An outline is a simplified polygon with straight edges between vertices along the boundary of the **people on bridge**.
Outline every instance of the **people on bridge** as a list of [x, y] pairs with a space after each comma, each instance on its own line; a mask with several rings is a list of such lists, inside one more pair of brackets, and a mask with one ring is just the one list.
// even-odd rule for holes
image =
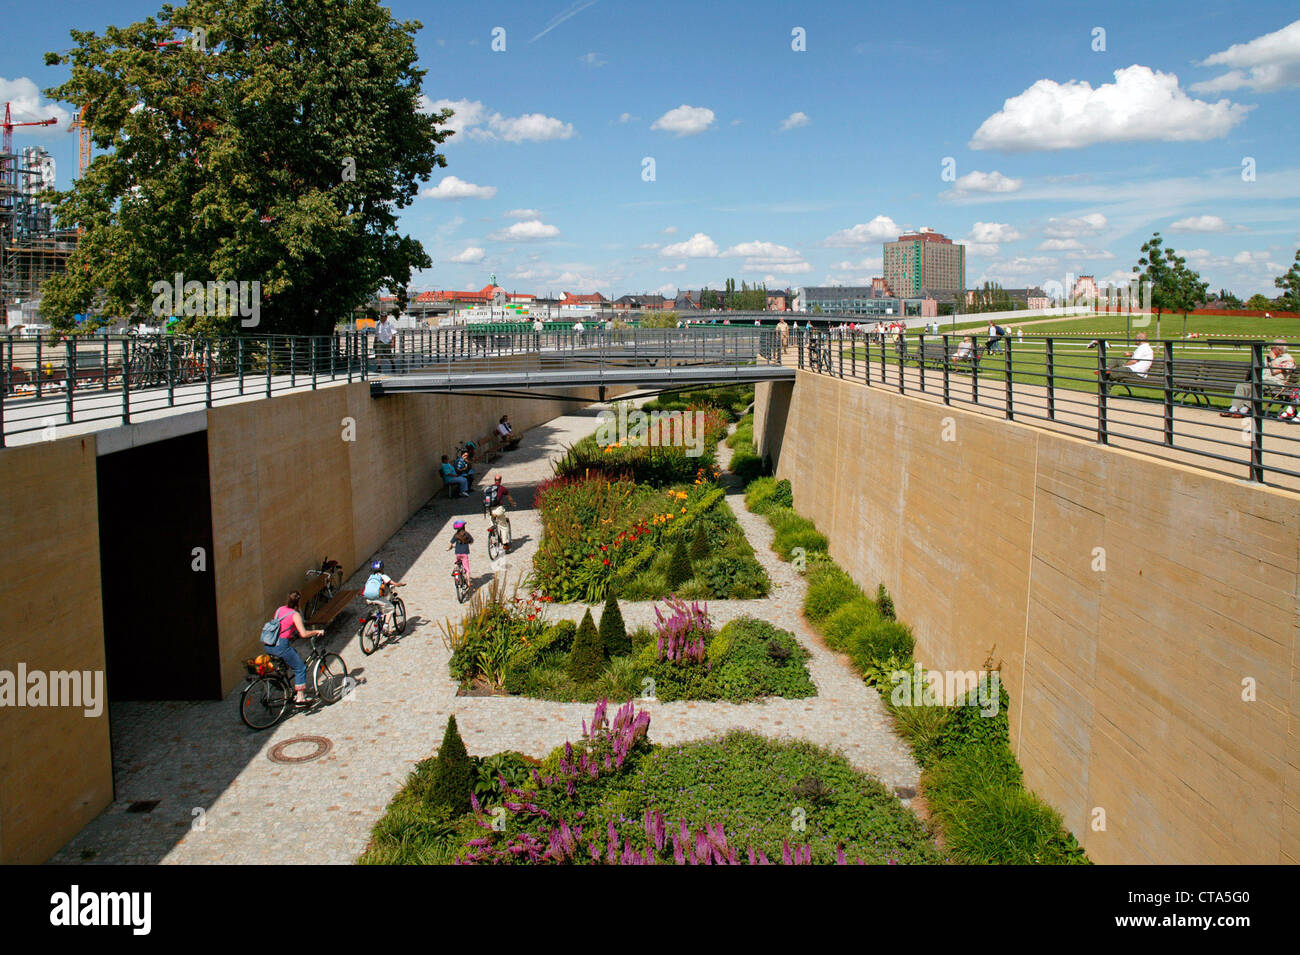
[[396, 370], [392, 359], [393, 349], [393, 343], [398, 331], [398, 325], [391, 314], [376, 322], [375, 341], [375, 352], [378, 371], [382, 374], [385, 370], [385, 364], [390, 371]]
[[278, 608], [274, 617], [280, 624], [279, 638], [275, 645], [266, 648], [268, 653], [281, 659], [292, 670], [295, 687], [295, 703], [300, 706], [306, 706], [309, 702], [306, 697], [306, 670], [305, 663], [292, 645], [292, 640], [323, 635], [324, 630], [308, 630], [298, 608], [301, 598], [300, 591], [294, 590], [288, 594], [285, 604]]
[[449, 495], [455, 497], [465, 496], [468, 492], [468, 479], [458, 474], [448, 455], [444, 454], [441, 459], [440, 473], [445, 486], [449, 487]]

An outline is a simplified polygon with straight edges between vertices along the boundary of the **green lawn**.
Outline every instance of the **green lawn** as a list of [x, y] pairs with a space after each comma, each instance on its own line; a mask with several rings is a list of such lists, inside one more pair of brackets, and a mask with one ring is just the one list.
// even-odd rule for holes
[[[1027, 314], [1024, 319], [999, 319], [997, 323], [1013, 329], [1023, 324], [1024, 337], [1041, 337], [1061, 335], [1116, 336], [1123, 337], [1129, 332], [1145, 331], [1151, 338], [1183, 338], [1183, 316], [1165, 314], [1159, 319], [1160, 335], [1156, 334], [1157, 323], [1156, 316], [1095, 314], [1078, 318], [1065, 318], [1055, 321], [1045, 321]], [[1186, 330], [1188, 334], [1210, 334], [1258, 338], [1282, 337], [1292, 341], [1300, 341], [1300, 318], [1273, 318], [1209, 316], [1188, 316]], [[960, 320], [954, 328], [950, 318], [940, 320], [940, 333], [987, 328], [987, 320]], [[919, 337], [925, 329], [908, 329], [908, 336]]]

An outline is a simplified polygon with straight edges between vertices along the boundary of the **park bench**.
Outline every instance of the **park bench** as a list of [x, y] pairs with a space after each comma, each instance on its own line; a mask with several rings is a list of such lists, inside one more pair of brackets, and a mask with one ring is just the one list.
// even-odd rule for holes
[[950, 369], [959, 370], [973, 366], [975, 359], [984, 356], [984, 346], [977, 343], [972, 344], [970, 358], [960, 359], [955, 357], [959, 349], [959, 344], [946, 345], [941, 341], [928, 341], [920, 344], [914, 355], [908, 357], [919, 366], [923, 365], [929, 368], [942, 368], [946, 364]]
[[329, 600], [324, 600], [322, 592], [328, 581], [326, 575], [308, 574], [301, 591], [300, 606], [304, 608], [304, 622], [309, 629], [327, 629], [357, 595], [361, 593], [361, 589], [341, 588]]
[[[1221, 359], [1176, 359], [1172, 364], [1172, 381], [1171, 396], [1181, 403], [1210, 406], [1214, 397], [1233, 399], [1235, 387], [1250, 378], [1250, 367], [1248, 363]], [[1162, 391], [1166, 384], [1166, 361], [1157, 358], [1152, 364], [1145, 378], [1127, 377], [1110, 380], [1112, 389], [1122, 388], [1131, 396], [1132, 389], [1146, 387]], [[1273, 402], [1283, 399], [1295, 386], [1295, 371], [1288, 376], [1288, 384], [1281, 386], [1263, 384], [1262, 397], [1265, 402]], [[1112, 371], [1122, 366], [1112, 366]]]

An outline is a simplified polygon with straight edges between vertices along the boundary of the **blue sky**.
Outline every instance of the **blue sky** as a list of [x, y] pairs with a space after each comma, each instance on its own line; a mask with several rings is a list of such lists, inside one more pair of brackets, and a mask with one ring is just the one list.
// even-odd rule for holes
[[[904, 229], [930, 227], [968, 244], [968, 279], [1021, 287], [1084, 273], [1106, 278], [1128, 273], [1144, 240], [1157, 228], [1215, 288], [1270, 294], [1300, 245], [1300, 26], [1294, 3], [1001, 3], [994, 14], [975, 4], [576, 2], [398, 3], [389, 4], [395, 16], [424, 22], [418, 41], [430, 101], [456, 103], [460, 132], [446, 144], [447, 165], [402, 217], [402, 227], [424, 243], [436, 265], [413, 282], [415, 288], [480, 288], [492, 272], [507, 289], [543, 293], [598, 291], [611, 295], [721, 284], [727, 276], [774, 285], [861, 284], [880, 273], [881, 241]], [[24, 106], [24, 117], [68, 114], [32, 91], [60, 83], [64, 69], [44, 67], [42, 53], [68, 47], [67, 30], [130, 22], [156, 12], [160, 3], [108, 0], [74, 3], [1, 0], [0, 97]], [[16, 133], [16, 142], [44, 144], [54, 154], [63, 186], [76, 165], [73, 137], [62, 129]], [[494, 29], [504, 29], [504, 51], [493, 50]], [[803, 30], [805, 50], [794, 50], [796, 27]]]

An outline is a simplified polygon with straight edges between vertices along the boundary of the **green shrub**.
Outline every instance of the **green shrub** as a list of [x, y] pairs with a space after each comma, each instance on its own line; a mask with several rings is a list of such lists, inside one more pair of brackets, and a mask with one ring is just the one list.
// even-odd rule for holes
[[655, 639], [655, 633], [651, 627], [643, 625], [636, 628], [630, 636], [630, 639], [633, 652], [638, 651], [648, 644], [654, 643]]
[[458, 731], [455, 714], [448, 718], [442, 742], [438, 752], [426, 798], [436, 808], [443, 808], [452, 816], [460, 815], [471, 810], [470, 795], [474, 787], [475, 773], [473, 764]]
[[571, 620], [561, 620], [554, 624], [545, 631], [539, 651], [557, 651], [567, 653], [571, 650], [578, 626]]
[[[924, 769], [934, 764], [940, 756], [940, 741], [952, 716], [952, 709], [946, 706], [916, 704], [890, 707], [897, 731], [911, 744], [918, 765]], [[884, 699], [890, 699], [887, 692]]]
[[728, 624], [716, 633], [708, 646], [707, 655], [709, 662], [715, 666], [723, 661], [731, 647], [733, 631]]
[[804, 611], [809, 620], [818, 625], [842, 606], [850, 601], [863, 596], [861, 591], [849, 576], [835, 564], [828, 562], [810, 568], [807, 577], [807, 591], [805, 596]]
[[909, 627], [897, 621], [878, 618], [857, 631], [849, 651], [854, 664], [860, 671], [864, 671], [874, 664], [884, 661], [908, 659], [912, 656], [915, 644], [913, 635]]
[[667, 581], [670, 587], [676, 588], [692, 577], [694, 573], [685, 543], [682, 539], [678, 537], [671, 552], [671, 556], [667, 566]]
[[894, 620], [896, 617], [893, 601], [883, 583], [878, 585], [876, 596], [876, 603], [881, 616], [888, 620]]
[[710, 550], [708, 536], [708, 525], [703, 519], [697, 520], [689, 552], [690, 561], [694, 564], [703, 562], [708, 558]]
[[589, 608], [578, 627], [568, 662], [568, 671], [573, 680], [579, 684], [591, 682], [599, 676], [604, 666], [604, 650]]
[[841, 652], [847, 652], [856, 645], [859, 634], [880, 620], [874, 602], [864, 596], [857, 596], [845, 603], [825, 618], [821, 628], [828, 647]]
[[634, 660], [629, 657], [621, 657], [611, 661], [595, 683], [594, 694], [597, 698], [606, 698], [612, 703], [622, 703], [637, 696], [641, 690], [640, 678]]
[[631, 644], [617, 600], [611, 590], [606, 599], [600, 620], [599, 633], [604, 652], [611, 657], [624, 655], [630, 652]]
[[[989, 749], [999, 746], [1009, 746], [1009, 696], [999, 677], [997, 682], [998, 700], [997, 711], [984, 715], [991, 708], [980, 702], [978, 690], [973, 690], [953, 703], [952, 716], [939, 743], [941, 753], [945, 756], [952, 756], [969, 749]], [[987, 683], [983, 694], [988, 695]]]
[[1059, 864], [1086, 863], [1086, 857], [1055, 811], [1021, 785], [1019, 767], [1007, 745], [965, 747], [960, 753], [942, 758], [923, 774], [922, 782], [932, 814], [942, 828], [946, 845], [955, 860], [967, 864]]

